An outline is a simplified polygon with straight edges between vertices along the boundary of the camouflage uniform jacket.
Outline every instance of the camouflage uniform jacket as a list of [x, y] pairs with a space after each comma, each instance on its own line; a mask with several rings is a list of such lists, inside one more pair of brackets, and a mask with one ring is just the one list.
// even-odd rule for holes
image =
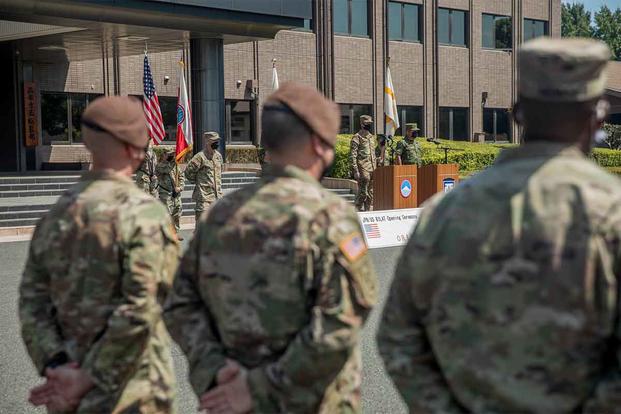
[[136, 173], [136, 184], [147, 193], [157, 197], [158, 189], [158, 183], [156, 170], [157, 164], [157, 157], [152, 148], [149, 148], [146, 153], [145, 158], [139, 167]]
[[95, 386], [81, 401], [78, 412], [87, 413], [135, 412], [137, 408], [146, 413], [170, 412], [175, 388], [169, 338], [161, 317], [161, 304], [171, 286], [178, 260], [179, 248], [169, 216], [161, 203], [140, 191], [130, 179], [113, 173], [90, 172], [75, 186], [67, 191], [50, 211], [38, 224], [33, 237], [20, 289], [19, 311], [22, 327], [22, 335], [30, 355], [38, 371], [43, 373], [47, 364], [56, 357], [64, 354], [71, 361], [77, 362], [93, 379]]
[[222, 186], [221, 181], [223, 161], [221, 154], [217, 151], [214, 151], [211, 159], [208, 158], [204, 151], [199, 151], [191, 160], [185, 170], [185, 176], [190, 183], [196, 184], [193, 194], [193, 200], [198, 201], [214, 201], [222, 197]]
[[427, 205], [399, 263], [378, 335], [379, 348], [388, 371], [412, 412], [540, 413], [597, 412], [619, 412], [621, 401], [619, 282], [621, 271], [621, 182], [588, 160], [576, 147], [540, 142], [504, 152], [490, 169], [464, 182], [453, 191], [435, 198]]
[[181, 171], [180, 166], [174, 161], [159, 162], [156, 170], [159, 184], [159, 192], [170, 196], [174, 191], [178, 186], [182, 192], [185, 184], [185, 176]]
[[361, 369], [358, 346], [359, 332], [376, 299], [376, 279], [354, 210], [345, 201], [330, 193], [305, 171], [289, 166], [283, 169], [273, 167], [256, 183], [225, 197], [214, 205], [200, 225], [197, 234], [184, 257], [165, 310], [165, 320], [172, 335], [187, 355], [190, 367], [190, 380], [198, 396], [214, 385], [214, 377], [227, 358], [235, 359], [249, 370], [248, 379], [256, 413], [325, 413], [358, 412]]
[[371, 173], [375, 170], [377, 165], [376, 146], [377, 146], [375, 138], [369, 131], [361, 130], [352, 137], [350, 148], [350, 161], [352, 168], [352, 174], [359, 173]]
[[402, 141], [398, 142], [395, 153], [396, 156], [400, 156], [403, 165], [413, 165], [422, 166], [422, 156], [421, 149], [419, 145], [416, 140], [405, 138]]

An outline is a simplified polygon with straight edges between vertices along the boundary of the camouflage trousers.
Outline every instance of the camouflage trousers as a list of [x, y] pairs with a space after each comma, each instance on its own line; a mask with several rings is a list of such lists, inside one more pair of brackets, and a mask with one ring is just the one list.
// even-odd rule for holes
[[151, 179], [148, 175], [141, 171], [137, 171], [135, 180], [138, 187], [142, 189], [146, 193], [151, 195], [156, 198], [158, 197], [158, 190], [156, 184], [152, 183]]
[[210, 199], [206, 199], [196, 200], [195, 209], [195, 218], [197, 225], [198, 223], [200, 218], [204, 211], [208, 210], [209, 208], [216, 200], [215, 198], [208, 198]]
[[358, 211], [370, 211], [373, 203], [373, 185], [372, 172], [360, 171], [360, 177], [357, 182], [358, 182], [358, 193], [356, 197], [355, 205]]
[[177, 234], [180, 230], [180, 221], [182, 214], [183, 209], [181, 195], [174, 197], [168, 193], [160, 192], [159, 197], [160, 201], [166, 206], [169, 213], [173, 221]]

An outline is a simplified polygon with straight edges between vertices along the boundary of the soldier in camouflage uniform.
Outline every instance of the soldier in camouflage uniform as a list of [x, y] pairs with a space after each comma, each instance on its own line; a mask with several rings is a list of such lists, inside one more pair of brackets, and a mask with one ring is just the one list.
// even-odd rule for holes
[[375, 151], [377, 162], [377, 166], [389, 166], [394, 164], [394, 150], [391, 144], [393, 139], [388, 139], [384, 136], [378, 136], [378, 145]]
[[360, 412], [361, 363], [358, 342], [362, 325], [376, 301], [376, 280], [355, 211], [342, 199], [323, 188], [319, 181], [334, 159], [334, 146], [340, 122], [336, 105], [326, 99], [313, 88], [287, 82], [267, 100], [262, 114], [263, 142], [271, 156], [271, 165], [259, 182], [226, 196], [210, 209], [199, 225], [197, 234], [184, 257], [165, 311], [165, 319], [171, 333], [189, 359], [190, 380], [203, 408], [211, 412], [297, 413], [345, 413]]
[[157, 157], [153, 150], [151, 142], [149, 140], [148, 149], [146, 152], [144, 161], [141, 164], [136, 172], [135, 178], [137, 186], [147, 193], [157, 198], [158, 196], [158, 183], [156, 170], [157, 162]]
[[373, 186], [372, 177], [377, 165], [376, 146], [377, 146], [375, 138], [371, 132], [373, 123], [372, 117], [363, 114], [360, 118], [361, 130], [352, 137], [350, 148], [350, 161], [352, 169], [352, 176], [358, 183], [358, 192], [355, 204], [359, 211], [370, 211], [373, 203]]
[[491, 168], [466, 181], [453, 191], [433, 198], [425, 209], [399, 263], [378, 334], [379, 349], [387, 369], [412, 412], [449, 413], [465, 412], [486, 413], [613, 413], [621, 410], [620, 338], [621, 212], [621, 182], [585, 157], [608, 111], [602, 96], [605, 86], [605, 68], [611, 53], [604, 44], [592, 40], [541, 38], [525, 43], [519, 52], [519, 100], [514, 108], [515, 118], [524, 128], [524, 146], [505, 151]]
[[195, 155], [189, 163], [185, 171], [185, 176], [189, 182], [195, 184], [195, 188], [192, 197], [195, 202], [195, 216], [197, 224], [203, 212], [207, 210], [216, 200], [222, 197], [222, 176], [223, 160], [221, 155], [218, 151], [220, 137], [217, 132], [206, 132], [204, 135], [203, 150]]
[[139, 190], [130, 178], [143, 159], [148, 138], [145, 117], [139, 101], [126, 97], [105, 97], [96, 100], [88, 106], [82, 118], [85, 145], [93, 155], [93, 170], [85, 174], [79, 183], [65, 193], [51, 210], [38, 224], [33, 237], [20, 289], [19, 312], [24, 342], [38, 372], [48, 381], [32, 390], [30, 400], [34, 405], [46, 405], [50, 412], [103, 413], [169, 413], [173, 411], [174, 375], [170, 350], [170, 339], [161, 318], [161, 304], [171, 286], [178, 260], [179, 248], [170, 218], [161, 203]]
[[182, 202], [182, 193], [185, 182], [185, 177], [175, 159], [175, 154], [174, 150], [169, 150], [166, 155], [164, 160], [157, 165], [157, 174], [159, 185], [159, 198], [166, 206], [175, 226], [179, 240], [184, 240], [179, 236], [180, 228], [180, 221], [183, 209]]
[[420, 146], [416, 141], [416, 139], [420, 130], [416, 123], [408, 123], [406, 126], [406, 135], [403, 140], [398, 143], [395, 153], [396, 153], [396, 164], [401, 165], [417, 165], [419, 168], [422, 164], [422, 154]]

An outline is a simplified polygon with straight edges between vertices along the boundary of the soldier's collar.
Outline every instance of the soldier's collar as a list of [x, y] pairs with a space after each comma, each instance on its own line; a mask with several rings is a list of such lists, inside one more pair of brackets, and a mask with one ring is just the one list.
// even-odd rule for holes
[[561, 143], [548, 141], [538, 141], [534, 142], [526, 143], [516, 148], [507, 149], [503, 150], [497, 158], [495, 163], [504, 163], [519, 159], [536, 158], [548, 158], [556, 156], [580, 158], [584, 158], [585, 154], [580, 150], [576, 144]]
[[320, 184], [316, 179], [303, 169], [290, 165], [283, 167], [274, 165], [270, 165], [265, 168], [264, 176], [269, 177], [285, 177], [294, 178], [310, 183], [320, 185]]
[[115, 171], [109, 170], [102, 170], [100, 171], [89, 171], [83, 174], [80, 180], [82, 181], [105, 180], [110, 180], [121, 181], [132, 182], [131, 177], [128, 177]]

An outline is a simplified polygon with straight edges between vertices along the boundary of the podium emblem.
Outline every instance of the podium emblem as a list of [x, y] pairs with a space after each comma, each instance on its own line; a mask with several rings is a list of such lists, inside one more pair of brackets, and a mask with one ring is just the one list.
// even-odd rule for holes
[[401, 183], [400, 188], [400, 192], [402, 196], [402, 197], [407, 198], [411, 195], [412, 191], [412, 186], [411, 182], [407, 179], [404, 179]]
[[443, 189], [444, 193], [446, 193], [450, 191], [454, 188], [455, 184], [455, 180], [452, 178], [447, 178], [443, 180]]

